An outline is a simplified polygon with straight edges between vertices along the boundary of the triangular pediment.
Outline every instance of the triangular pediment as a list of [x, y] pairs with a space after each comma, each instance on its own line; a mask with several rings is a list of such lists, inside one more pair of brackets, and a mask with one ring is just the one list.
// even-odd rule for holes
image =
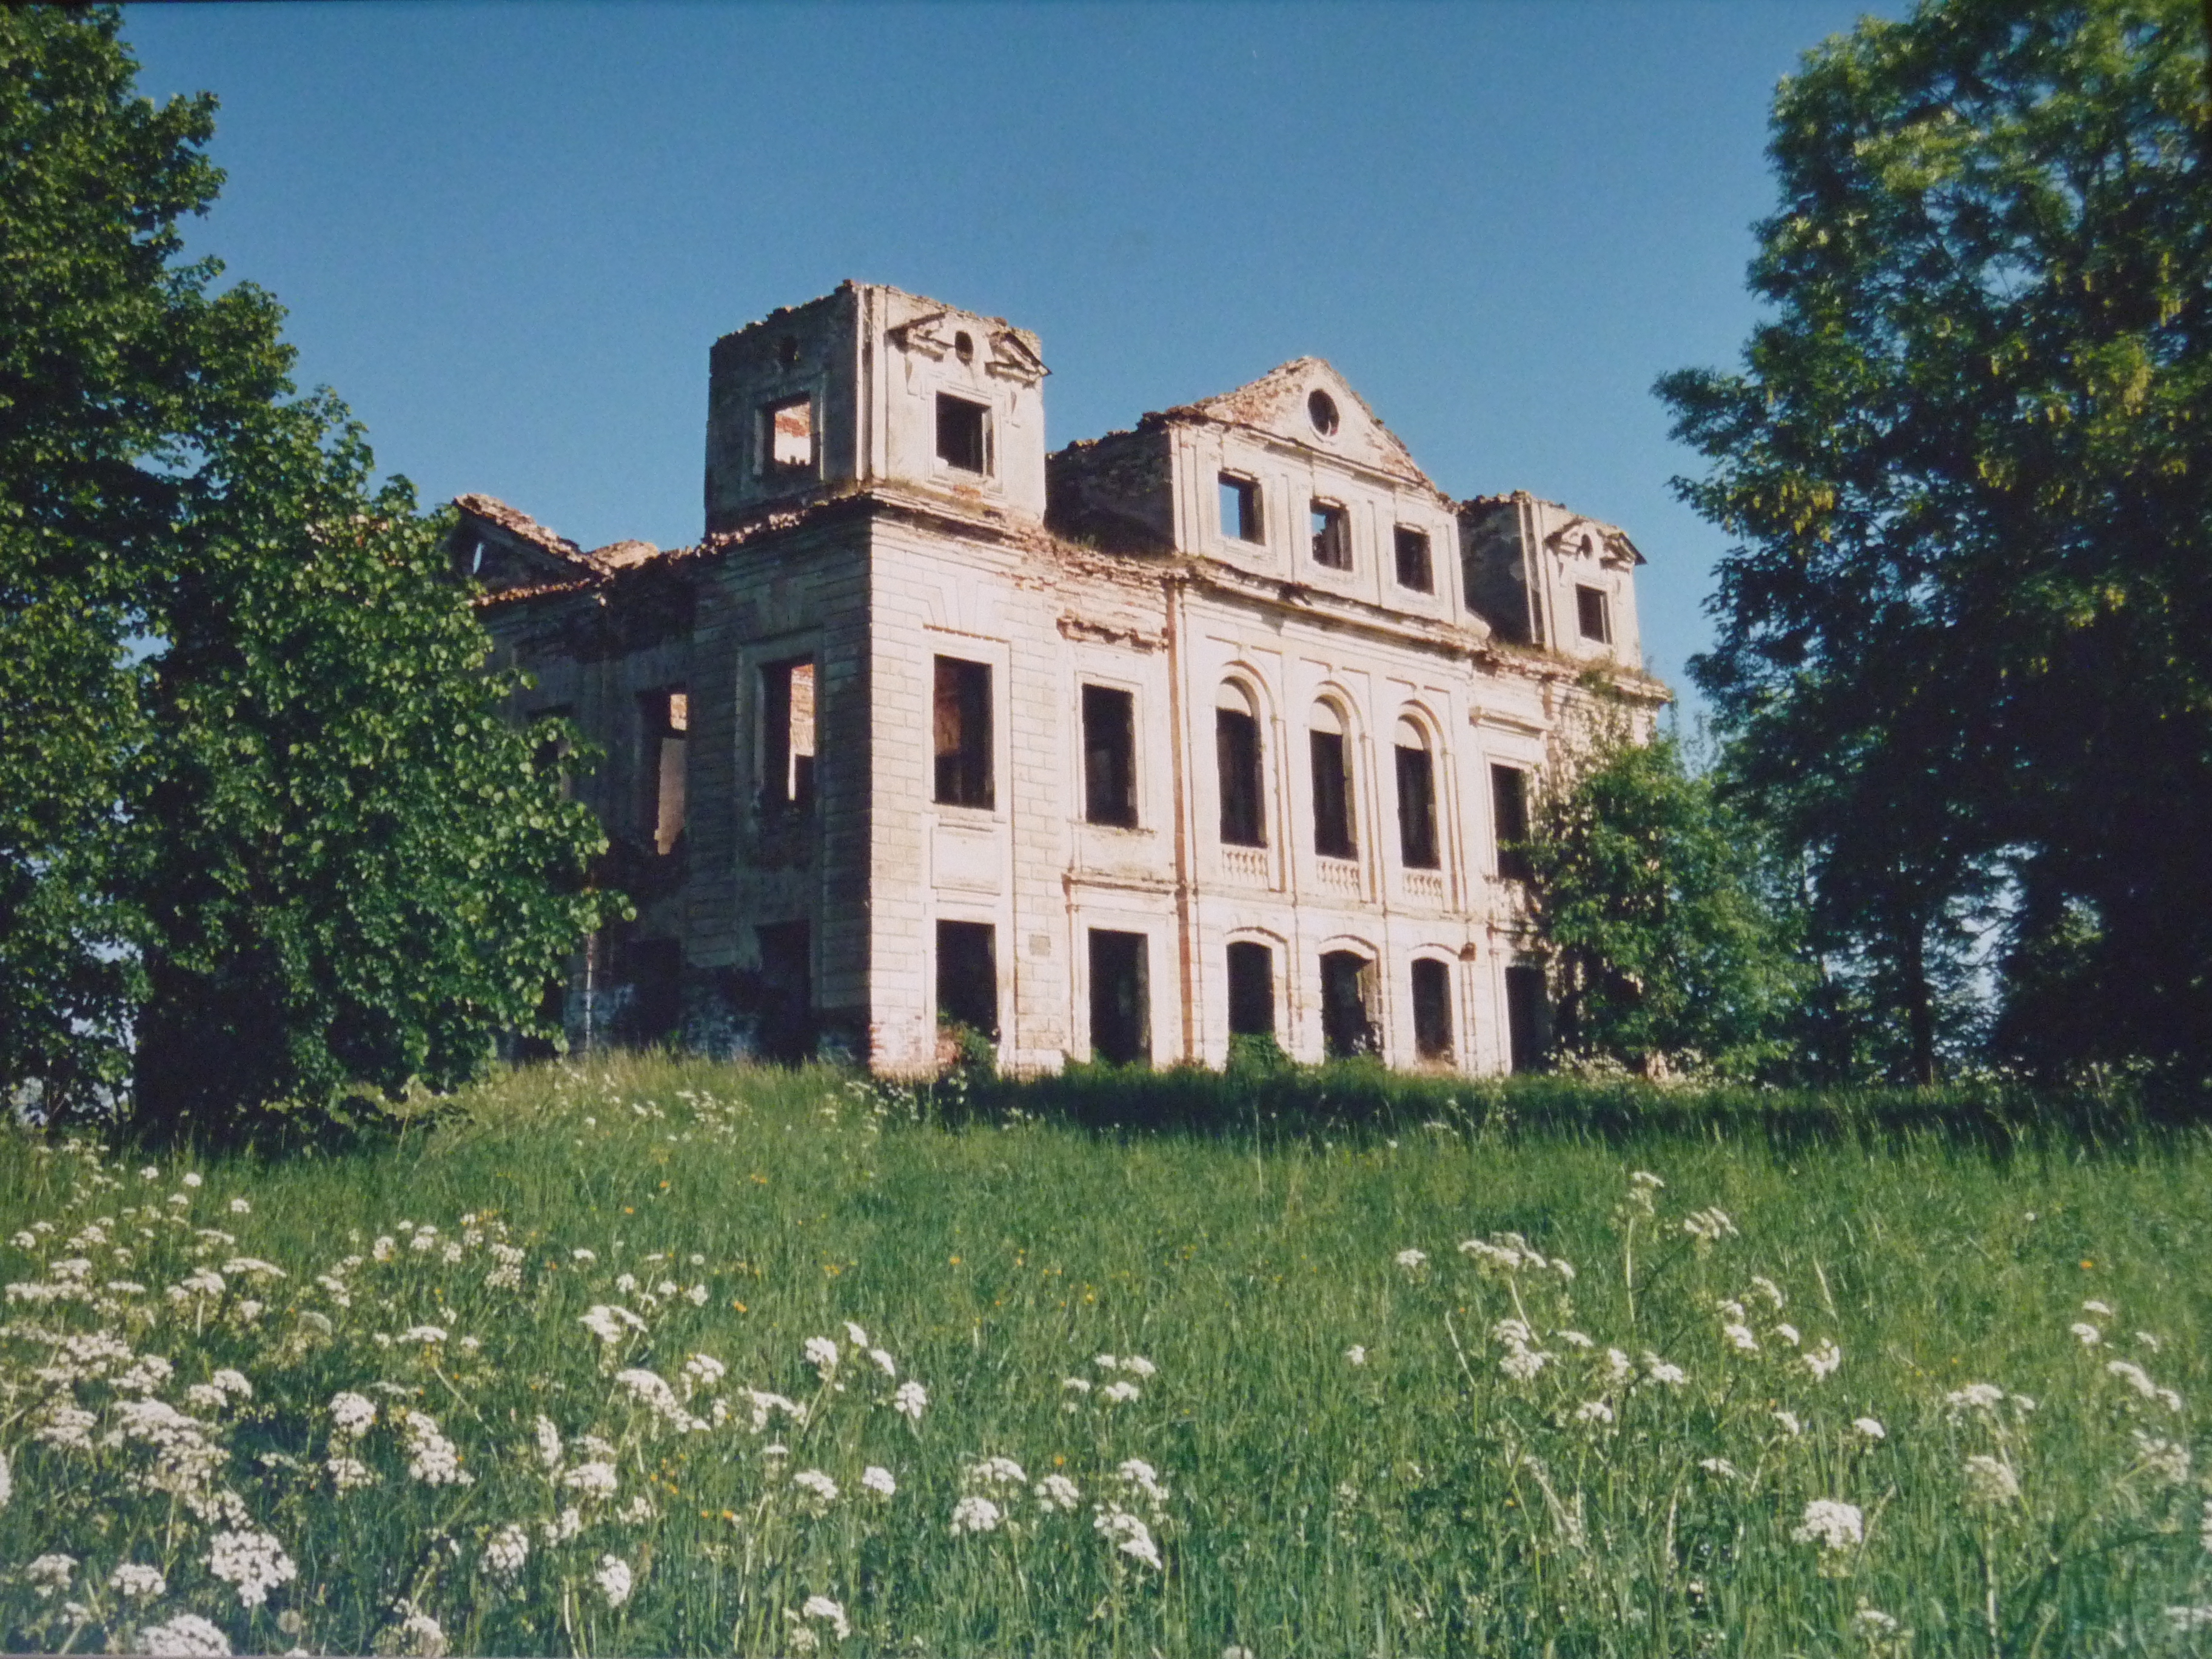
[[1320, 358], [1304, 357], [1284, 364], [1244, 386], [1168, 412], [1172, 416], [1194, 416], [1256, 429], [1270, 436], [1438, 493], [1402, 441], [1382, 423], [1365, 401], [1331, 365]]

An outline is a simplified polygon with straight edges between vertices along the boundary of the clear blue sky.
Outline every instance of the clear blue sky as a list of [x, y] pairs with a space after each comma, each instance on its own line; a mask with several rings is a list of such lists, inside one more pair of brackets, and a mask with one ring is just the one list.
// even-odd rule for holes
[[1734, 364], [1755, 315], [1742, 273], [1773, 192], [1762, 154], [1772, 88], [1806, 48], [1872, 9], [1864, 1], [1470, 0], [1455, 5], [352, 5], [131, 8], [125, 22], [148, 93], [217, 92], [224, 198], [190, 240], [286, 303], [302, 383], [333, 386], [367, 424], [382, 468], [410, 476], [429, 501], [487, 490], [588, 546], [631, 536], [673, 545], [699, 536], [708, 348], [715, 337], [853, 276], [1006, 316], [1043, 337], [1054, 446], [1246, 381], [1301, 354], [1332, 361], [1455, 496], [1524, 488], [1624, 526], [1650, 559], [1639, 591], [1650, 665], [1674, 683], [1710, 634], [1700, 608], [1723, 538], [1672, 500], [1666, 481], [1696, 460], [1670, 442], [1650, 383], [1669, 367]]

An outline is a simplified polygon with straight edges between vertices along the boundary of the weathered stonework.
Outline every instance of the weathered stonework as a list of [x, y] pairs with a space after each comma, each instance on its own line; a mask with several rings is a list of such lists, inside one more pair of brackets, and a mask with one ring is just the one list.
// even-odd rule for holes
[[1499, 1072], [1536, 1037], [1540, 978], [1522, 971], [1517, 884], [1498, 872], [1497, 814], [1512, 810], [1513, 781], [1545, 767], [1593, 670], [1648, 709], [1666, 693], [1641, 672], [1632, 573], [1641, 556], [1620, 531], [1523, 494], [1452, 501], [1325, 362], [1301, 358], [1240, 389], [1046, 457], [1039, 342], [1017, 327], [885, 287], [851, 284], [720, 340], [712, 352], [704, 541], [664, 552], [630, 542], [586, 553], [489, 497], [463, 496], [455, 558], [477, 575], [501, 659], [537, 677], [517, 712], [567, 712], [604, 755], [576, 783], [614, 839], [605, 875], [637, 899], [638, 919], [593, 944], [568, 988], [575, 1036], [657, 1036], [680, 1022], [787, 1054], [825, 1037], [888, 1073], [928, 1071], [948, 1052], [947, 1016], [994, 1033], [1002, 1064], [1026, 1071], [1103, 1056], [1222, 1064], [1237, 1026], [1304, 1058], [1370, 1048], [1394, 1064]]

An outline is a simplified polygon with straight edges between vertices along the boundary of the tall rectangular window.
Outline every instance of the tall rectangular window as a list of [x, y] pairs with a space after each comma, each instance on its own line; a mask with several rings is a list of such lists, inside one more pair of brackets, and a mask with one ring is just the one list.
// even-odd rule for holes
[[1088, 823], [1134, 828], [1138, 820], [1133, 758], [1133, 695], [1128, 691], [1085, 684], [1082, 688], [1081, 704], [1085, 767], [1085, 815]]
[[940, 804], [988, 808], [994, 805], [991, 673], [990, 665], [941, 655], [934, 658], [934, 799]]
[[1490, 769], [1498, 875], [1504, 879], [1528, 880], [1530, 869], [1525, 848], [1528, 833], [1527, 775], [1522, 769], [1494, 764]]
[[1220, 838], [1224, 844], [1254, 847], [1265, 846], [1261, 739], [1257, 720], [1251, 714], [1237, 709], [1217, 708], [1217, 755], [1220, 801]]
[[941, 392], [936, 398], [937, 456], [954, 469], [979, 475], [988, 472], [988, 410], [984, 405]]
[[1352, 566], [1347, 510], [1341, 505], [1316, 500], [1311, 504], [1311, 532], [1312, 557], [1316, 563], [1334, 569], [1350, 570]]
[[1419, 1059], [1432, 1060], [1450, 1059], [1453, 1050], [1449, 969], [1446, 963], [1432, 958], [1418, 958], [1410, 965], [1416, 1054]]
[[1258, 544], [1265, 540], [1260, 486], [1255, 481], [1224, 472], [1218, 476], [1220, 521], [1224, 538]]
[[1425, 593], [1433, 592], [1433, 578], [1429, 536], [1422, 531], [1401, 525], [1395, 528], [1394, 539], [1398, 585], [1407, 589]]
[[1312, 773], [1313, 817], [1316, 852], [1324, 856], [1349, 859], [1356, 855], [1346, 740], [1343, 733], [1316, 730], [1310, 732]]
[[1516, 1074], [1543, 1070], [1547, 1056], [1548, 1012], [1544, 971], [1539, 965], [1513, 965], [1504, 970], [1510, 1067]]
[[796, 659], [763, 665], [761, 672], [761, 807], [764, 815], [811, 808], [817, 747], [815, 670], [811, 659]]
[[642, 793], [641, 817], [659, 854], [672, 853], [684, 828], [687, 775], [688, 695], [683, 687], [672, 687], [645, 693], [640, 698], [641, 747]]
[[1242, 941], [1231, 943], [1227, 948], [1229, 1029], [1232, 1036], [1276, 1036], [1272, 950], [1267, 945]]
[[937, 945], [936, 985], [938, 1019], [940, 1026], [963, 1026], [995, 1041], [999, 1029], [994, 930], [992, 925], [940, 921], [936, 927]]
[[1147, 939], [1141, 933], [1093, 929], [1088, 932], [1092, 1049], [1095, 1059], [1121, 1065], [1149, 1065], [1152, 1057], [1146, 966]]
[[1431, 870], [1439, 867], [1435, 806], [1435, 791], [1432, 758], [1426, 749], [1400, 744], [1395, 749], [1399, 819], [1402, 862], [1407, 868]]
[[811, 475], [816, 459], [811, 395], [802, 395], [774, 403], [762, 410], [762, 474], [771, 480], [794, 480]]
[[1602, 589], [1578, 584], [1576, 589], [1578, 630], [1583, 639], [1600, 643], [1611, 643], [1611, 635], [1607, 593]]

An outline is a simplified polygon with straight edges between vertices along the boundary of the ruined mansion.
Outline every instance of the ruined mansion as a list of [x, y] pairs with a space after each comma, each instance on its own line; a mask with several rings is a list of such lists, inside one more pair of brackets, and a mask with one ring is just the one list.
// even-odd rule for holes
[[1540, 774], [1599, 675], [1647, 712], [1666, 695], [1641, 669], [1633, 574], [1642, 557], [1621, 530], [1524, 493], [1451, 500], [1326, 362], [1302, 357], [1237, 389], [1048, 453], [1041, 343], [1020, 327], [883, 286], [852, 283], [720, 338], [711, 350], [703, 539], [678, 550], [628, 541], [586, 552], [489, 496], [462, 496], [454, 550], [506, 665], [534, 677], [516, 713], [566, 714], [601, 753], [570, 786], [599, 813], [611, 842], [598, 878], [631, 896], [636, 917], [593, 939], [573, 965], [562, 1012], [574, 1042], [638, 1041], [702, 1032], [771, 1056], [831, 1046], [889, 1073], [919, 1073], [980, 1038], [1017, 1072], [1086, 1061], [1224, 1064], [1237, 1040], [1270, 1038], [1298, 1060], [1372, 1052], [1391, 1065], [1492, 1073], [1534, 1063], [1547, 1015], [1512, 851]]

